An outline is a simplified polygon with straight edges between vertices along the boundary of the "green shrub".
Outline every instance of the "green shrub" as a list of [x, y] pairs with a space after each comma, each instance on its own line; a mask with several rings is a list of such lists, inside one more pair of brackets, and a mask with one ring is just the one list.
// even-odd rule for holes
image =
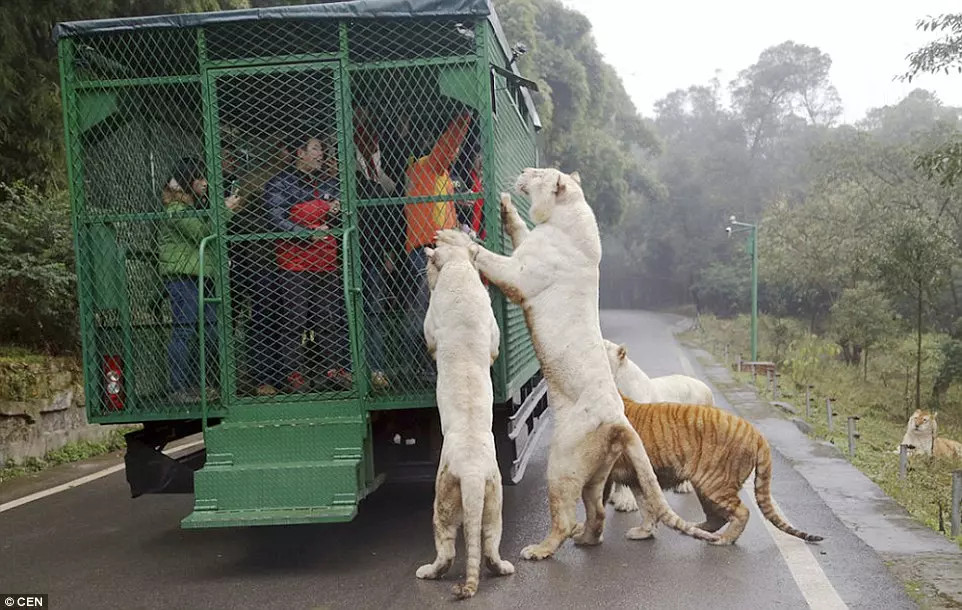
[[0, 342], [39, 349], [53, 353], [73, 352], [77, 343], [77, 324], [73, 254], [70, 224], [69, 201], [66, 191], [56, 190], [45, 192], [20, 182], [8, 185], [0, 183]]

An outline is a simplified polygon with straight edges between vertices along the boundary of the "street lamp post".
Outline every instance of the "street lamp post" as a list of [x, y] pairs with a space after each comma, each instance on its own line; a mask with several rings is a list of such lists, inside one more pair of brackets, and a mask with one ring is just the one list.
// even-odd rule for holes
[[758, 300], [757, 296], [758, 284], [758, 254], [757, 225], [737, 221], [733, 214], [730, 218], [730, 226], [726, 227], [729, 237], [734, 233], [749, 231], [749, 247], [752, 261], [751, 268], [751, 328], [750, 332], [751, 350], [751, 359], [754, 363], [758, 360], [757, 341]]

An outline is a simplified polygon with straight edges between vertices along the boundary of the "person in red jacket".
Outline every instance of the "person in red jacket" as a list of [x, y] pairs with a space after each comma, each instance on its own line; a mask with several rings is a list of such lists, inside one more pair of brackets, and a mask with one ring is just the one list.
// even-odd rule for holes
[[[349, 386], [351, 381], [349, 337], [340, 261], [338, 239], [327, 232], [340, 226], [340, 188], [337, 176], [336, 146], [310, 134], [302, 134], [290, 141], [290, 149], [294, 151], [293, 167], [278, 174], [265, 185], [265, 204], [274, 232], [311, 231], [311, 236], [279, 239], [275, 245], [275, 254], [280, 278], [279, 295], [283, 303], [283, 358], [289, 391], [308, 391], [312, 381], [321, 381], [318, 372], [341, 386]], [[314, 371], [308, 357], [311, 352], [317, 353], [325, 370]]]

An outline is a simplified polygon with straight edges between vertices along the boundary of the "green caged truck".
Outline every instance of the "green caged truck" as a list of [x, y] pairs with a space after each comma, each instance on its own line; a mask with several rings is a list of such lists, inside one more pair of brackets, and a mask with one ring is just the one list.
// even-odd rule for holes
[[[432, 480], [442, 445], [435, 399], [435, 366], [427, 354], [421, 329], [426, 302], [423, 249], [437, 227], [459, 227], [478, 236], [491, 251], [511, 253], [501, 226], [498, 198], [524, 167], [537, 165], [539, 119], [531, 95], [538, 85], [521, 75], [516, 64], [525, 47], [509, 45], [489, 0], [353, 0], [300, 6], [59, 23], [56, 27], [75, 250], [87, 417], [94, 424], [141, 424], [127, 435], [126, 472], [133, 498], [147, 493], [194, 493], [194, 510], [180, 524], [189, 528], [351, 521], [360, 501], [385, 481]], [[507, 485], [519, 482], [543, 425], [547, 393], [521, 310], [490, 286], [491, 303], [502, 332], [500, 355], [492, 368], [494, 427], [499, 463]], [[204, 450], [176, 458], [164, 453], [169, 443], [202, 432]], [[529, 203], [520, 196], [515, 201], [526, 218]]]

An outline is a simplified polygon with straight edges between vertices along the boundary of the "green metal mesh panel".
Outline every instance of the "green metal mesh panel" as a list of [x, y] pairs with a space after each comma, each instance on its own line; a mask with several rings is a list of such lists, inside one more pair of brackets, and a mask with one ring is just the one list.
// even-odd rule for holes
[[255, 396], [265, 400], [297, 399], [300, 394], [322, 392], [350, 392], [354, 389], [349, 318], [350, 295], [345, 292], [345, 231], [352, 226], [342, 185], [344, 154], [339, 117], [339, 83], [333, 63], [213, 71], [221, 177], [225, 197], [229, 197], [234, 183], [244, 206], [228, 223], [232, 328], [227, 345], [237, 396]]
[[198, 74], [197, 30], [169, 30], [157, 31], [145, 30], [114, 35], [90, 36], [75, 41], [75, 59], [72, 66], [78, 79], [86, 81], [111, 80], [123, 80]]
[[[505, 77], [492, 72], [489, 76], [491, 92], [495, 158], [493, 164], [497, 192], [511, 192], [519, 172], [524, 168], [538, 165], [537, 151], [530, 116], [517, 87], [509, 85]], [[537, 370], [537, 363], [522, 310], [515, 304], [505, 301], [502, 329], [505, 352], [504, 365], [505, 385], [516, 387], [528, 379]], [[491, 63], [504, 66], [505, 58], [493, 32], [488, 29], [488, 46]], [[524, 219], [529, 220], [530, 201], [521, 194], [512, 192], [512, 201]], [[510, 237], [501, 231], [498, 245], [505, 254], [513, 252]]]
[[[435, 368], [424, 349], [422, 324], [427, 298], [421, 249], [438, 225], [476, 228], [493, 250], [511, 251], [501, 236], [497, 193], [510, 187], [521, 168], [537, 163], [531, 122], [515, 88], [488, 73], [488, 61], [505, 66], [505, 58], [486, 24], [410, 20], [353, 22], [267, 21], [183, 30], [143, 31], [62, 41], [68, 150], [77, 232], [79, 285], [89, 411], [95, 422], [198, 416], [201, 385], [215, 411], [237, 405], [364, 398], [389, 407], [433, 404]], [[507, 346], [496, 385], [520, 385], [537, 369], [520, 311], [492, 290]], [[209, 184], [204, 195], [172, 196], [169, 181], [199, 171]], [[123, 368], [122, 406], [106, 394], [105, 365]], [[207, 378], [200, 380], [200, 327], [206, 330]], [[201, 266], [197, 247], [205, 235], [213, 235]], [[196, 294], [202, 273], [208, 304], [199, 307]], [[515, 198], [525, 215], [528, 202]]]
[[[161, 200], [160, 187], [166, 179], [165, 171], [183, 156], [203, 156], [203, 127], [200, 83], [185, 75], [171, 80], [166, 73], [197, 71], [195, 39], [180, 32], [144, 37], [145, 50], [155, 53], [178, 41], [194, 51], [194, 65], [177, 53], [152, 65], [130, 52], [136, 43], [133, 37], [96, 38], [90, 46], [78, 42], [78, 75], [89, 74], [76, 89], [67, 115], [74, 167], [72, 188], [77, 206], [79, 292], [86, 347], [86, 368], [91, 415], [108, 415], [119, 409], [105, 397], [106, 382], [103, 371], [106, 358], [112, 358], [123, 368], [123, 410], [159, 415], [189, 412], [189, 395], [171, 396], [167, 388], [168, 366], [167, 349], [172, 323], [165, 286], [158, 272], [163, 226], [172, 221], [209, 222], [206, 206], [167, 214]], [[88, 70], [91, 48], [99, 50], [98, 57], [127, 57], [127, 68], [111, 81], [109, 72]], [[187, 358], [188, 378], [197, 376], [197, 364]]]
[[348, 24], [348, 35], [350, 42], [349, 60], [356, 63], [411, 59], [422, 60], [432, 58], [456, 56], [475, 56], [474, 25], [468, 22], [448, 20], [442, 21], [379, 20], [377, 21], [358, 21]]
[[240, 24], [220, 25], [210, 27], [205, 29], [208, 59], [212, 62], [234, 62], [256, 58], [271, 58], [275, 61], [292, 57], [302, 57], [306, 59], [316, 59], [319, 54], [336, 54], [340, 48], [339, 25], [335, 22], [301, 21], [260, 21]]
[[[422, 323], [428, 297], [424, 276], [424, 255], [420, 247], [433, 240], [433, 229], [441, 223], [448, 227], [471, 224], [484, 177], [479, 164], [483, 148], [479, 107], [484, 94], [477, 82], [473, 62], [387, 67], [360, 66], [351, 71], [351, 91], [354, 113], [356, 151], [372, 150], [375, 137], [384, 179], [377, 180], [370, 157], [355, 159], [355, 179], [359, 216], [359, 250], [362, 273], [361, 307], [364, 312], [367, 353], [372, 369], [383, 372], [390, 384], [384, 394], [416, 395], [433, 393], [435, 368], [424, 348]], [[446, 197], [423, 199], [431, 192], [446, 192]]]

